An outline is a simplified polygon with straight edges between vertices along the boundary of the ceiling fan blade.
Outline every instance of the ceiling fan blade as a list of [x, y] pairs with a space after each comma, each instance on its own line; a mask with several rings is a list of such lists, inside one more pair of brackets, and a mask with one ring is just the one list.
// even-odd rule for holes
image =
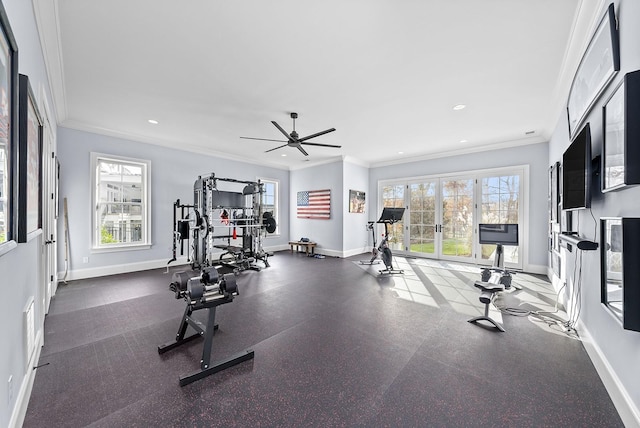
[[272, 149], [266, 150], [265, 153], [267, 153], [275, 150], [280, 148], [288, 146], [288, 144], [284, 144], [284, 145], [279, 146]]
[[243, 139], [258, 140], [265, 141], [282, 142], [287, 142], [283, 140], [266, 139], [262, 138], [246, 137], [242, 137], [242, 136], [239, 138]]
[[335, 128], [331, 128], [324, 131], [319, 132], [305, 137], [301, 138], [298, 139], [299, 142], [305, 141], [312, 138], [322, 135], [332, 132], [336, 130]]
[[290, 140], [292, 140], [291, 136], [278, 124], [274, 121], [271, 121], [274, 126], [283, 134]]
[[300, 142], [300, 144], [310, 145], [317, 146], [328, 147], [337, 148], [341, 148], [341, 146], [339, 145], [334, 145], [319, 143], [304, 142]]
[[301, 152], [306, 156], [308, 156], [308, 153], [302, 148], [300, 144], [296, 144], [295, 147], [297, 147], [300, 152]]

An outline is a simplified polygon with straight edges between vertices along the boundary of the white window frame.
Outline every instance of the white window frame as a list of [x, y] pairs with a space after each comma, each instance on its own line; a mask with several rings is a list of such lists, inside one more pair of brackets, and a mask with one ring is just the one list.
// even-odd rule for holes
[[280, 184], [279, 180], [275, 179], [267, 178], [258, 178], [263, 185], [267, 183], [274, 184], [275, 188], [274, 202], [275, 206], [274, 213], [274, 218], [276, 222], [276, 228], [275, 232], [271, 234], [267, 234], [267, 238], [270, 237], [280, 236], [280, 224], [279, 220], [280, 206], [280, 194], [279, 190]]
[[[481, 178], [488, 176], [510, 174], [520, 174], [521, 178], [520, 182], [519, 231], [519, 263], [517, 268], [525, 270], [529, 268], [529, 202], [530, 194], [529, 165], [524, 164], [505, 167], [490, 168], [432, 175], [403, 177], [388, 179], [383, 179], [378, 181], [377, 202], [378, 207], [377, 214], [381, 213], [383, 206], [383, 187], [390, 185], [405, 185], [405, 207], [408, 207], [406, 186], [413, 181], [433, 179], [441, 179], [451, 177], [468, 176], [473, 177], [476, 181], [474, 191], [474, 203], [475, 207], [474, 220], [475, 235], [474, 240], [474, 257], [467, 262], [476, 263], [482, 259], [477, 256], [478, 252], [477, 239], [477, 224], [479, 223], [480, 213], [479, 204], [481, 204], [481, 197], [478, 183]], [[414, 255], [414, 253], [398, 250], [398, 254], [410, 255]]]
[[[146, 249], [150, 248], [152, 244], [151, 235], [151, 184], [150, 180], [151, 172], [151, 161], [148, 160], [91, 152], [91, 204], [92, 253], [129, 250]], [[98, 194], [97, 190], [98, 182], [98, 163], [103, 161], [106, 162], [127, 163], [142, 168], [142, 240], [134, 243], [120, 243], [100, 244], [100, 228], [97, 209], [98, 203]]]

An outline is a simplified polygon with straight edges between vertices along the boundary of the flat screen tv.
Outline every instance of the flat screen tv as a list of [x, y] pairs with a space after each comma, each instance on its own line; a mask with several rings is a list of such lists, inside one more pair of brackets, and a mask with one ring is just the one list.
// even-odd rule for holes
[[563, 155], [562, 170], [562, 206], [563, 210], [572, 210], [588, 208], [590, 203], [591, 151], [591, 141], [590, 126], [588, 122], [575, 137]]
[[516, 246], [518, 245], [518, 224], [479, 224], [479, 243], [487, 245], [494, 244]]

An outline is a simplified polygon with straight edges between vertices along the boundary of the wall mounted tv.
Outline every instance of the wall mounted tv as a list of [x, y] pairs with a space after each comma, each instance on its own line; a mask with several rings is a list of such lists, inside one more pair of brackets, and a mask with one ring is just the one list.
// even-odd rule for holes
[[563, 210], [571, 210], [587, 208], [590, 206], [591, 163], [591, 136], [589, 122], [582, 129], [575, 137], [563, 155], [562, 168], [562, 206]]

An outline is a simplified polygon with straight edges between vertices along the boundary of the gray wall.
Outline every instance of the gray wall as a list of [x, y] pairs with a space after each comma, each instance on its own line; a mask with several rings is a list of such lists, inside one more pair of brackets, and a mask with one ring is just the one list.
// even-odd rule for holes
[[[371, 248], [366, 248], [370, 241], [369, 234], [366, 229], [366, 223], [370, 220], [375, 220], [376, 211], [372, 211], [370, 201], [372, 195], [368, 192], [369, 184], [369, 175], [368, 168], [346, 161], [343, 164], [343, 184], [344, 204], [343, 208], [344, 216], [343, 226], [344, 230], [342, 247], [344, 252], [348, 256], [371, 250]], [[365, 213], [349, 213], [349, 190], [365, 191]]]
[[[213, 172], [218, 177], [242, 180], [255, 180], [259, 177], [279, 180], [281, 196], [280, 202], [284, 208], [288, 206], [289, 182], [288, 171], [176, 150], [128, 140], [60, 127], [58, 131], [58, 151], [61, 168], [60, 179], [60, 199], [67, 198], [69, 225], [70, 271], [82, 276], [82, 270], [88, 270], [93, 273], [108, 272], [102, 268], [121, 265], [171, 260], [173, 216], [173, 202], [179, 198], [183, 204], [193, 203], [193, 184], [198, 175], [208, 175]], [[91, 217], [92, 213], [90, 174], [90, 152], [151, 160], [151, 197], [152, 249], [142, 250], [92, 253]], [[264, 243], [265, 247], [282, 245], [287, 243], [289, 237], [285, 236], [269, 236]], [[59, 271], [64, 270], [64, 245], [59, 245]], [[289, 230], [287, 215], [280, 217], [280, 228], [284, 231]], [[59, 236], [63, 236], [63, 223], [59, 223]], [[89, 258], [89, 263], [83, 263], [84, 256]], [[229, 186], [226, 190], [241, 191]]]
[[[305, 237], [317, 243], [317, 251], [323, 254], [335, 256], [342, 256], [343, 240], [343, 202], [344, 198], [343, 189], [343, 161], [337, 161], [331, 163], [290, 171], [290, 179], [291, 187], [289, 196], [291, 201], [289, 209], [290, 223], [290, 236], [293, 241]], [[302, 191], [321, 190], [331, 189], [331, 216], [330, 220], [312, 219], [299, 219], [296, 215], [296, 204], [297, 192]]]
[[[8, 426], [16, 421], [11, 419], [16, 413], [16, 406], [26, 403], [30, 376], [35, 372], [27, 365], [23, 331], [23, 309], [32, 296], [35, 300], [35, 311], [36, 335], [42, 341], [44, 317], [43, 304], [44, 294], [42, 290], [43, 278], [41, 267], [42, 233], [27, 242], [19, 244], [11, 243], [0, 246], [0, 280], [3, 290], [3, 296], [0, 300], [0, 323], [3, 327], [2, 350], [0, 358], [0, 416], [0, 426]], [[18, 46], [19, 72], [29, 76], [31, 85], [41, 109], [41, 96], [44, 92], [48, 102], [52, 100], [37, 31], [31, 2], [22, 0], [3, 0], [4, 5]], [[12, 398], [8, 396], [8, 378], [12, 376]], [[23, 397], [23, 403], [19, 402], [19, 397]], [[50, 112], [54, 106], [50, 104]]]
[[[593, 340], [595, 346], [609, 365], [614, 375], [623, 386], [636, 408], [640, 407], [640, 366], [637, 361], [640, 354], [640, 332], [624, 331], [621, 325], [600, 302], [600, 250], [576, 254], [563, 251], [563, 261], [568, 274], [566, 279], [571, 289], [577, 280], [573, 275], [574, 266], [581, 261], [582, 269], [580, 328], [588, 331]], [[621, 55], [621, 70], [590, 112], [586, 120], [590, 123], [592, 136], [592, 157], [602, 154], [602, 106], [626, 73], [640, 69], [640, 3], [636, 0], [621, 0], [617, 5]], [[599, 191], [599, 177], [594, 179], [592, 190], [592, 203], [591, 210], [575, 211], [574, 222], [579, 221], [579, 232], [582, 236], [599, 241], [599, 218], [620, 216], [633, 217], [640, 217], [640, 186], [634, 186], [603, 194]], [[548, 164], [561, 160], [562, 154], [569, 144], [569, 135], [566, 117], [561, 116], [550, 143]], [[640, 284], [627, 284], [634, 287]]]
[[440, 158], [375, 168], [370, 169], [369, 182], [370, 206], [373, 211], [380, 209], [378, 198], [378, 182], [383, 180], [442, 174], [525, 165], [529, 165], [529, 209], [527, 213], [529, 220], [528, 255], [528, 264], [533, 267], [547, 266], [547, 237], [548, 223], [547, 219], [548, 181], [547, 177], [548, 143], [541, 143], [518, 147]]

